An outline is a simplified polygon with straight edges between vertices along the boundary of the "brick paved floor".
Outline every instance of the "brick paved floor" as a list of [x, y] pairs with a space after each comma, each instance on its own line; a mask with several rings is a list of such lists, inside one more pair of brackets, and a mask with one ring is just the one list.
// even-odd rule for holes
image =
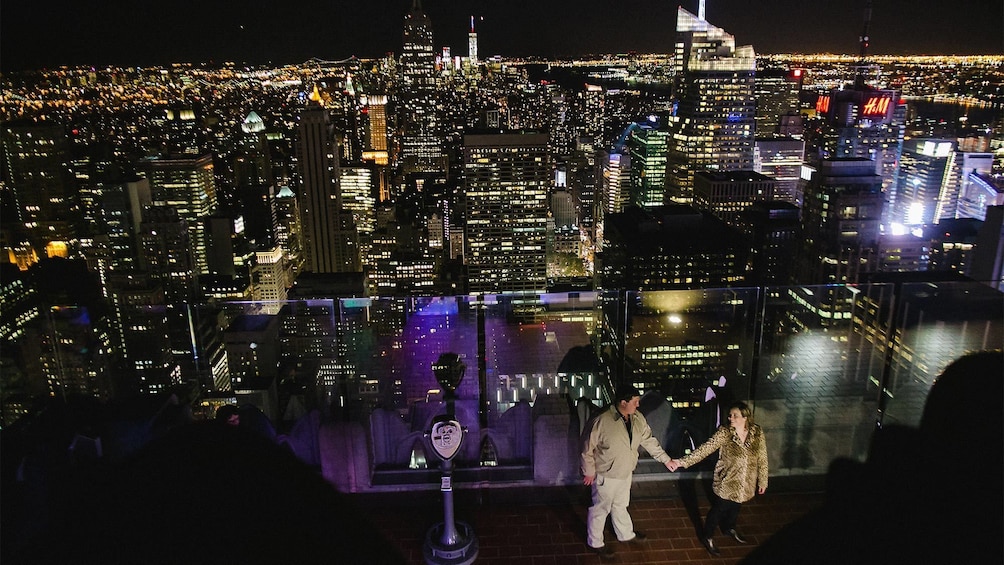
[[[630, 509], [636, 528], [648, 534], [647, 541], [636, 543], [618, 543], [608, 525], [606, 541], [616, 551], [614, 563], [651, 564], [685, 563], [694, 565], [736, 563], [758, 543], [823, 502], [823, 494], [816, 492], [793, 492], [769, 493], [744, 505], [739, 520], [740, 529], [752, 542], [748, 545], [741, 545], [723, 535], [715, 537], [722, 552], [720, 557], [711, 557], [697, 539], [697, 527], [708, 508], [705, 482], [672, 481], [637, 486]], [[490, 565], [507, 564], [538, 565], [586, 564], [601, 563], [600, 558], [588, 551], [585, 545], [585, 520], [589, 497], [586, 487], [556, 487], [547, 489], [480, 489], [472, 491], [455, 491], [456, 518], [473, 526], [480, 545], [477, 563]], [[398, 548], [409, 564], [424, 564], [422, 549], [426, 533], [432, 525], [442, 521], [442, 502], [438, 492], [409, 492], [362, 497], [360, 505], [369, 520]]]

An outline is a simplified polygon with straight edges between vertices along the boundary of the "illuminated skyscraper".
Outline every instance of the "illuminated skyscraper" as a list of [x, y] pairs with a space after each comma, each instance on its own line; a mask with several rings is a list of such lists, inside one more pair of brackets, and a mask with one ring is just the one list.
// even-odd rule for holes
[[662, 206], [668, 203], [666, 191], [666, 174], [667, 148], [669, 133], [659, 127], [658, 121], [650, 120], [635, 127], [627, 139], [627, 145], [631, 155], [631, 202], [636, 205], [645, 208]]
[[800, 209], [794, 204], [786, 201], [774, 200], [757, 203], [749, 207], [740, 214], [740, 229], [750, 238], [751, 250], [750, 263], [752, 267], [747, 282], [754, 285], [777, 284], [791, 284], [790, 278], [794, 265], [792, 258], [797, 256], [801, 241]]
[[84, 147], [75, 147], [69, 165], [73, 175], [83, 223], [79, 235], [83, 239], [106, 233], [101, 221], [101, 209], [103, 195], [119, 188], [122, 181], [122, 174], [116, 163], [112, 147], [108, 144], [92, 144]]
[[113, 272], [110, 277], [110, 286], [122, 356], [128, 374], [133, 378], [131, 385], [136, 391], [146, 394], [155, 394], [180, 381], [180, 368], [173, 358], [170, 336], [169, 316], [173, 313], [166, 303], [163, 285], [159, 284], [150, 274], [138, 272], [118, 273]]
[[469, 292], [474, 293], [511, 293], [528, 292], [541, 293], [546, 290], [546, 231], [548, 207], [547, 195], [552, 176], [547, 154], [548, 134], [506, 134], [467, 135], [464, 139], [465, 170], [467, 263], [469, 268]]
[[896, 90], [877, 90], [861, 83], [842, 89], [834, 89], [819, 96], [816, 105], [816, 124], [810, 122], [806, 130], [806, 162], [816, 167], [823, 159], [865, 158], [873, 161], [876, 173], [882, 177], [882, 187], [887, 199], [893, 206], [886, 209], [888, 213], [894, 212], [897, 190], [897, 168], [903, 144], [905, 113], [906, 107]]
[[238, 150], [233, 161], [235, 181], [235, 190], [240, 213], [244, 221], [244, 236], [255, 246], [264, 249], [270, 248], [274, 243], [273, 224], [271, 200], [275, 195], [270, 158], [264, 123], [255, 111], [251, 111], [241, 125], [242, 134], [238, 139]]
[[860, 274], [874, 270], [884, 202], [881, 177], [875, 171], [874, 162], [866, 158], [824, 159], [819, 170], [814, 170], [805, 190], [803, 213], [804, 253], [799, 280], [806, 283], [823, 284], [858, 283]]
[[631, 158], [629, 153], [623, 153], [612, 150], [598, 151], [595, 163], [597, 188], [595, 201], [593, 205], [594, 216], [593, 239], [596, 251], [601, 251], [604, 240], [605, 218], [612, 214], [621, 212], [630, 202], [630, 192]]
[[330, 127], [328, 111], [317, 104], [311, 104], [301, 112], [297, 147], [301, 177], [303, 182], [300, 209], [305, 270], [317, 273], [355, 272], [360, 270], [359, 241], [351, 213], [343, 211], [341, 193], [338, 185], [339, 173], [339, 161], [337, 145]]
[[864, 28], [859, 37], [860, 57], [855, 67], [856, 75], [853, 82], [819, 95], [815, 107], [817, 118], [806, 124], [806, 162], [814, 167], [826, 159], [866, 158], [873, 161], [876, 173], [881, 177], [884, 196], [887, 203], [882, 220], [887, 224], [892, 222], [891, 216], [899, 209], [897, 202], [899, 188], [897, 171], [903, 147], [906, 104], [897, 91], [876, 89], [866, 83], [866, 78], [874, 76], [879, 67], [868, 62], [867, 57], [870, 41], [869, 32], [872, 10], [868, 1], [864, 14]]
[[620, 213], [630, 202], [630, 178], [632, 167], [630, 154], [625, 154], [614, 151], [601, 151], [597, 162], [600, 191], [600, 200], [599, 205], [605, 214]]
[[783, 116], [798, 115], [799, 107], [799, 93], [801, 89], [802, 77], [802, 69], [785, 70], [781, 69], [757, 70], [754, 82], [756, 105], [755, 119], [757, 135], [765, 137], [778, 131]]
[[[383, 152], [388, 151], [388, 137], [386, 109], [388, 96], [373, 94], [363, 96], [363, 102], [368, 120], [367, 139], [366, 151]], [[381, 158], [385, 161], [377, 164], [386, 164], [386, 153]], [[373, 156], [373, 160], [379, 160], [381, 156]]]
[[139, 245], [139, 265], [142, 270], [149, 273], [153, 281], [162, 285], [166, 304], [178, 304], [195, 299], [196, 279], [198, 272], [195, 266], [195, 245], [191, 244], [192, 231], [174, 206], [155, 205], [144, 208], [138, 237]]
[[285, 301], [287, 296], [287, 288], [292, 284], [290, 269], [291, 265], [282, 247], [277, 246], [270, 250], [257, 251], [255, 263], [252, 271], [253, 287], [253, 300], [271, 303], [263, 305], [263, 313], [277, 314], [281, 305], [277, 302]]
[[439, 133], [440, 128], [436, 105], [436, 57], [433, 45], [433, 33], [430, 20], [422, 9], [420, 0], [413, 0], [412, 10], [405, 18], [402, 55], [400, 61], [400, 125], [402, 129], [400, 158], [406, 172], [437, 171], [444, 170], [443, 153]]
[[889, 218], [890, 222], [907, 226], [917, 226], [936, 223], [941, 202], [940, 197], [951, 181], [950, 166], [954, 152], [955, 141], [943, 139], [914, 139], [904, 145], [898, 175], [898, 194]]
[[205, 220], [216, 211], [217, 201], [212, 154], [197, 156], [183, 156], [163, 157], [148, 159], [141, 166], [147, 171], [153, 200], [155, 204], [172, 207], [177, 211], [178, 217], [186, 223], [192, 247], [195, 274], [208, 274], [208, 270]]
[[755, 107], [753, 91], [756, 59], [752, 46], [736, 46], [734, 37], [681, 7], [678, 11], [676, 48], [674, 58], [674, 98], [676, 107], [668, 122], [671, 135], [667, 168], [668, 181], [675, 201], [688, 202], [692, 199], [694, 172], [706, 169], [725, 171], [752, 170], [755, 126]]
[[44, 375], [49, 384], [51, 396], [78, 396], [109, 400], [115, 392], [113, 366], [114, 358], [107, 318], [82, 305], [43, 305], [48, 324], [41, 326], [41, 334], [37, 341], [41, 346], [40, 360]]
[[375, 95], [363, 95], [362, 102], [364, 106], [366, 126], [364, 150], [362, 156], [364, 162], [370, 162], [377, 166], [374, 170], [378, 201], [382, 202], [391, 198], [388, 167], [389, 161], [389, 149], [387, 111], [388, 96], [381, 94]]
[[[963, 213], [964, 200], [967, 194], [971, 179], [973, 174], [990, 174], [993, 169], [994, 157], [993, 153], [973, 152], [966, 152], [957, 148], [949, 162], [949, 168], [946, 180], [942, 187], [938, 209], [935, 213], [937, 221], [948, 219], [970, 217]], [[964, 203], [968, 206], [972, 201]]]
[[755, 142], [754, 165], [754, 171], [769, 176], [775, 180], [774, 193], [771, 198], [801, 205], [802, 199], [802, 192], [800, 175], [804, 160], [804, 149], [805, 145], [803, 140], [790, 137], [770, 137], [762, 139], [758, 137]]
[[299, 223], [300, 217], [298, 202], [296, 195], [288, 186], [282, 186], [273, 199], [273, 215], [275, 222], [273, 230], [275, 234], [277, 244], [283, 248], [289, 258], [297, 266], [301, 256], [301, 232]]
[[365, 262], [368, 256], [376, 221], [375, 214], [374, 182], [376, 177], [376, 172], [372, 166], [354, 165], [339, 167], [339, 186], [343, 211], [352, 214], [353, 222], [358, 232], [360, 260]]
[[761, 203], [769, 200], [774, 191], [774, 180], [764, 175], [751, 171], [734, 171], [730, 172], [708, 171], [701, 171], [695, 174], [693, 206], [697, 209], [709, 212], [733, 227], [740, 227], [740, 214], [747, 208], [757, 203]]
[[144, 177], [134, 177], [103, 193], [101, 197], [99, 213], [100, 223], [107, 236], [111, 269], [123, 271], [135, 268], [137, 260], [137, 237], [142, 219], [142, 211], [145, 206], [149, 206], [152, 202], [149, 180]]
[[4, 159], [7, 169], [4, 176], [11, 184], [17, 203], [20, 233], [18, 239], [25, 238], [38, 256], [68, 256], [69, 248], [75, 245], [80, 217], [80, 207], [74, 182], [69, 166], [68, 143], [62, 127], [45, 123], [32, 123], [12, 122], [5, 125], [2, 132]]
[[686, 205], [671, 204], [663, 207], [650, 209], [629, 207], [621, 213], [613, 214], [606, 219], [605, 240], [601, 257], [598, 262], [600, 274], [600, 286], [605, 289], [658, 290], [694, 288], [717, 288], [737, 285], [745, 279], [750, 244], [739, 231], [710, 214]]
[[605, 92], [601, 86], [586, 84], [584, 90], [578, 93], [578, 116], [577, 137], [587, 137], [593, 139], [595, 146], [601, 146], [604, 134], [605, 112]]

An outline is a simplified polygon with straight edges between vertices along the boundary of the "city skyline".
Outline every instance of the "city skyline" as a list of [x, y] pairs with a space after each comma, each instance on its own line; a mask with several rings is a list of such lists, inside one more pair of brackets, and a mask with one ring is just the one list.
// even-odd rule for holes
[[[3, 7], [0, 66], [6, 71], [81, 65], [145, 66], [181, 62], [201, 63], [244, 62], [253, 64], [302, 62], [309, 59], [377, 58], [388, 52], [401, 54], [403, 19], [412, 6], [410, 0], [380, 0], [364, 3], [308, 1], [297, 4], [297, 10], [281, 11], [262, 0], [237, 5], [213, 0], [198, 3], [183, 0], [164, 8], [112, 0], [95, 5], [59, 1], [45, 4], [20, 3]], [[436, 49], [449, 46], [454, 56], [466, 56], [470, 17], [475, 16], [482, 58], [493, 56], [575, 56], [593, 53], [672, 52], [677, 5], [697, 13], [697, 1], [608, 3], [592, 1], [576, 3], [573, 10], [567, 1], [493, 3], [485, 1], [425, 0], [421, 5], [432, 21]], [[789, 0], [713, 0], [707, 3], [707, 18], [735, 35], [738, 44], [753, 46], [757, 53], [856, 53], [863, 24], [864, 0], [840, 7]], [[870, 52], [877, 54], [1004, 54], [1004, 5], [992, 6], [988, 0], [962, 0], [949, 6], [931, 1], [882, 0], [873, 3]]]

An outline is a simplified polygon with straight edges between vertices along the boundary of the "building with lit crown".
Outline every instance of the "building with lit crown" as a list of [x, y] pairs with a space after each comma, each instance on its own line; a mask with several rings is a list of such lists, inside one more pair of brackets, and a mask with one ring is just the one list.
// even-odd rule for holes
[[[903, 146], [906, 105], [897, 91], [875, 89], [859, 81], [845, 88], [835, 88], [819, 95], [815, 108], [816, 118], [806, 124], [806, 163], [817, 168], [824, 159], [864, 158], [873, 161], [875, 171], [882, 179], [882, 190], [890, 204], [885, 211], [888, 215], [897, 209], [897, 172]], [[883, 218], [884, 222], [889, 223], [890, 218]]]
[[673, 199], [679, 202], [690, 202], [693, 196], [694, 173], [706, 169], [725, 171], [752, 170], [755, 128], [754, 78], [756, 67], [756, 57], [752, 46], [737, 46], [733, 36], [707, 22], [702, 16], [696, 16], [680, 7], [678, 11], [674, 60], [674, 112], [668, 117], [668, 128], [671, 133], [667, 167], [668, 182]]

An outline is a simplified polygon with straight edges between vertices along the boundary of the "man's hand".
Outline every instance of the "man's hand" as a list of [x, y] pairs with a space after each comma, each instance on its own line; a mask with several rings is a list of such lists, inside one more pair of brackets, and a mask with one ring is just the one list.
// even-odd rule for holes
[[670, 460], [666, 462], [666, 466], [669, 471], [674, 472], [679, 469], [680, 465], [678, 461], [674, 459], [670, 459]]
[[593, 484], [595, 479], [595, 475], [591, 475], [593, 476], [584, 476], [583, 483], [584, 485], [589, 486]]

